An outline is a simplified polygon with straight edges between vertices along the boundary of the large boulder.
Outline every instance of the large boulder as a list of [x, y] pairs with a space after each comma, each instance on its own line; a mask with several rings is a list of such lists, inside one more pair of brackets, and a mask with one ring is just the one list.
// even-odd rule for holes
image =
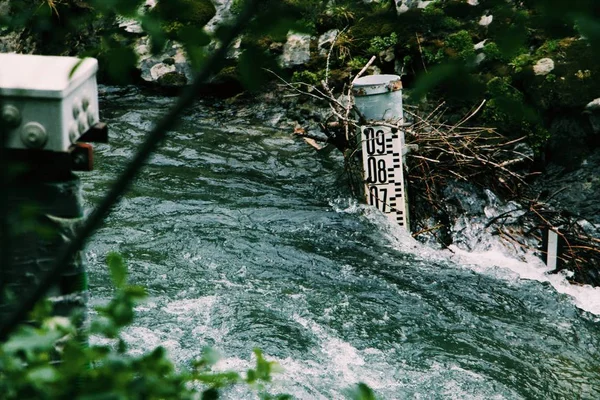
[[286, 67], [291, 67], [304, 64], [309, 61], [311, 56], [310, 51], [311, 36], [307, 34], [300, 34], [291, 32], [287, 38], [281, 58], [282, 65]]

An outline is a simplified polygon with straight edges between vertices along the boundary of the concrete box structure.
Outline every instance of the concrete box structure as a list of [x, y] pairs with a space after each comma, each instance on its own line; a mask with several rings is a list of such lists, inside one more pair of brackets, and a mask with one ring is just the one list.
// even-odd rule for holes
[[99, 121], [98, 93], [96, 79], [98, 64], [96, 59], [84, 58], [10, 54], [0, 54], [0, 120], [7, 135], [4, 147], [12, 149], [32, 149], [59, 152], [67, 152], [73, 143]]

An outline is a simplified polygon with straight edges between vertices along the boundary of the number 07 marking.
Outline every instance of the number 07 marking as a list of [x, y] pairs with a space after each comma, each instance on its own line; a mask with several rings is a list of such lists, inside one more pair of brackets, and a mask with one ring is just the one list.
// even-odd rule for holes
[[388, 192], [387, 188], [379, 188], [376, 186], [370, 186], [369, 191], [369, 205], [373, 205], [381, 211], [385, 213], [388, 212], [386, 208], [388, 204], [387, 194]]

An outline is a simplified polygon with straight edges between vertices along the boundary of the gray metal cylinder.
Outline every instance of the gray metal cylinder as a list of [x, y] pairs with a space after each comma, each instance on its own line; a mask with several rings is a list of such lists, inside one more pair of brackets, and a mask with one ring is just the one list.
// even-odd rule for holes
[[402, 122], [403, 116], [402, 91], [402, 83], [399, 75], [372, 75], [359, 78], [354, 81], [353, 86], [353, 92], [356, 107], [367, 120], [380, 120], [391, 121], [395, 123]]

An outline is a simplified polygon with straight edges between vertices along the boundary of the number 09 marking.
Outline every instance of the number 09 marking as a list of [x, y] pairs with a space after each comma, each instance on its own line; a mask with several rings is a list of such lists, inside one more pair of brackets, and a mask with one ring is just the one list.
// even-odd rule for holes
[[366, 149], [368, 155], [373, 155], [377, 154], [380, 155], [385, 154], [385, 139], [383, 130], [378, 130], [376, 131], [372, 128], [366, 128], [364, 131], [366, 143]]

